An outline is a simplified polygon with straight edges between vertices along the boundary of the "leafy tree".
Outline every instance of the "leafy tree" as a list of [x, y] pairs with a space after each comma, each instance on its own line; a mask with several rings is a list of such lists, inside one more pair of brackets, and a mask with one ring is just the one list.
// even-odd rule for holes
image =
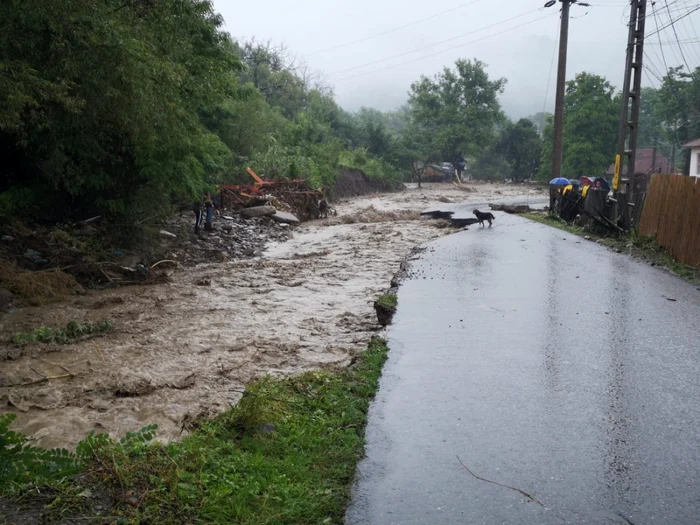
[[528, 116], [527, 119], [531, 121], [535, 126], [539, 135], [542, 135], [546, 126], [547, 118], [551, 116], [551, 114], [546, 112], [538, 112], [533, 115]]
[[535, 125], [530, 119], [520, 119], [517, 123], [508, 122], [502, 129], [494, 152], [502, 157], [509, 165], [509, 170], [503, 174], [517, 181], [528, 179], [532, 176], [539, 165], [542, 147], [541, 141]]
[[[603, 77], [583, 72], [577, 75], [574, 80], [567, 82], [565, 101], [564, 128], [564, 153], [562, 175], [568, 178], [576, 178], [583, 175], [600, 176], [615, 158], [619, 107], [620, 101], [613, 86]], [[553, 119], [549, 119], [545, 130], [541, 161], [538, 177], [542, 180], [549, 180], [551, 176], [552, 142], [553, 134]]]
[[475, 155], [493, 141], [494, 127], [504, 119], [498, 99], [498, 95], [503, 92], [506, 79], [490, 80], [484, 63], [478, 60], [457, 60], [454, 69], [446, 68], [433, 78], [423, 76], [416, 82], [412, 84], [409, 99], [411, 117], [407, 134], [414, 137], [413, 144], [417, 145], [418, 139], [425, 145], [423, 157], [451, 159], [459, 153], [466, 155]]
[[[236, 93], [235, 71], [241, 68], [239, 59], [233, 54], [227, 34], [220, 31], [222, 21], [208, 0], [171, 0], [125, 3], [114, 0], [28, 0], [21, 2], [2, 2], [0, 8], [0, 150], [8, 163], [0, 180], [0, 191], [33, 188], [41, 214], [57, 218], [73, 214], [99, 213], [137, 215], [149, 212], [179, 195], [190, 194], [203, 188], [206, 175], [222, 168], [229, 153], [223, 143], [201, 125], [197, 111]], [[12, 192], [2, 198], [12, 202]]]
[[470, 172], [476, 179], [480, 180], [501, 181], [513, 171], [512, 164], [506, 159], [505, 155], [498, 150], [495, 146], [486, 149], [483, 154], [476, 158], [475, 162], [471, 166]]
[[637, 142], [639, 148], [651, 148], [665, 140], [665, 127], [660, 112], [660, 105], [659, 93], [657, 89], [650, 87], [643, 87], [641, 93], [640, 100], [639, 128]]
[[[700, 137], [700, 68], [696, 68], [692, 73], [684, 73], [681, 66], [676, 68], [670, 68], [659, 90], [658, 111], [665, 124], [667, 132], [666, 136], [671, 144], [675, 145], [677, 152], [681, 144]], [[689, 156], [690, 152], [686, 150], [683, 154], [686, 175], [689, 168]]]

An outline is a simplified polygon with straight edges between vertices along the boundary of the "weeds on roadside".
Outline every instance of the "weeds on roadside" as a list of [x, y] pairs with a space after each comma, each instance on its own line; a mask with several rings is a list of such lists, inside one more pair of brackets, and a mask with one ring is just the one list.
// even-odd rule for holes
[[638, 236], [633, 232], [627, 235], [619, 235], [604, 237], [597, 235], [594, 231], [589, 231], [577, 226], [568, 224], [559, 217], [537, 214], [524, 214], [523, 217], [561, 229], [575, 235], [581, 236], [588, 235], [595, 239], [600, 244], [631, 255], [648, 262], [655, 266], [664, 267], [680, 277], [692, 283], [700, 283], [700, 268], [686, 265], [679, 262], [664, 248], [651, 237]]
[[113, 328], [112, 321], [108, 319], [98, 323], [83, 323], [73, 320], [68, 323], [65, 329], [42, 326], [30, 332], [22, 333], [16, 333], [12, 340], [13, 344], [20, 345], [32, 342], [64, 344], [71, 344], [82, 338], [93, 336], [99, 334], [111, 332]]
[[380, 305], [388, 309], [396, 310], [398, 302], [397, 294], [384, 294], [379, 297], [376, 302]]

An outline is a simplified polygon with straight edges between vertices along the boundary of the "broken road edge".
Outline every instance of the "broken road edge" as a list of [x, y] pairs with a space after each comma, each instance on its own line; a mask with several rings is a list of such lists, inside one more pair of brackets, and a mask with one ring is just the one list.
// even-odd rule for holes
[[417, 254], [424, 252], [427, 248], [424, 246], [417, 246], [412, 249], [410, 253], [402, 262], [399, 269], [394, 275], [391, 281], [390, 287], [384, 294], [380, 295], [374, 303], [374, 307], [377, 317], [379, 323], [382, 327], [386, 327], [391, 324], [398, 307], [398, 290], [401, 283], [408, 275], [409, 265], [409, 261], [414, 258]]
[[222, 523], [341, 523], [349, 501], [358, 463], [364, 456], [364, 435], [369, 406], [377, 391], [388, 348], [386, 340], [375, 336], [348, 368], [336, 371], [312, 371], [284, 379], [265, 377], [249, 385], [239, 403], [215, 419], [202, 422], [180, 441], [167, 444], [152, 441], [155, 428], [150, 426], [119, 441], [93, 434], [79, 445], [76, 453], [35, 448], [25, 438], [8, 430], [12, 416], [0, 417], [0, 523], [62, 522], [67, 519], [92, 519], [123, 523], [184, 523], [199, 522]]

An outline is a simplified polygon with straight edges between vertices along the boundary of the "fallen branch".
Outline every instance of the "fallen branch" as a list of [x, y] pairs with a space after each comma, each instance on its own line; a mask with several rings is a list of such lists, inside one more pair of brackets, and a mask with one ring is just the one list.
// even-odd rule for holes
[[56, 268], [51, 268], [42, 270], [38, 270], [34, 273], [44, 273], [55, 272], [64, 271], [72, 268], [76, 265], [69, 265], [64, 267]]
[[108, 276], [106, 272], [100, 268], [99, 269], [99, 270], [102, 274], [110, 283], [114, 281], [110, 276]]
[[98, 352], [103, 362], [105, 359], [104, 355], [100, 348], [94, 340], [91, 340]]
[[[72, 376], [76, 375], [64, 366], [58, 363], [44, 359], [39, 359], [42, 361], [49, 364], [60, 368], [64, 370], [64, 371]], [[43, 374], [38, 374], [41, 375]]]
[[158, 214], [155, 214], [137, 222], [136, 224], [140, 225], [147, 221], [148, 221], [157, 217], [158, 217]]
[[468, 468], [462, 461], [458, 456], [456, 456], [461, 465], [475, 478], [478, 480], [492, 484], [515, 491], [520, 493], [539, 505], [544, 506], [544, 504], [535, 497], [529, 493], [521, 489], [514, 487], [490, 480], [484, 478], [477, 475]]
[[165, 262], [177, 264], [177, 261], [171, 260], [161, 260], [154, 264], [150, 267], [152, 269], [161, 264], [161, 263], [165, 263]]
[[65, 378], [74, 377], [73, 374], [61, 374], [63, 375], [49, 376], [43, 376], [40, 380], [31, 381], [19, 384], [11, 385], [10, 384], [10, 388], [30, 386], [46, 382], [53, 380], [56, 380]]

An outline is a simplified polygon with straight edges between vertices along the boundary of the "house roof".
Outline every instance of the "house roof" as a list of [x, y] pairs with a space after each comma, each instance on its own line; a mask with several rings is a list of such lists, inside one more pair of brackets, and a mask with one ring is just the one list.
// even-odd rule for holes
[[696, 148], [700, 147], [700, 138], [694, 140], [682, 145], [683, 148]]
[[[661, 152], [657, 150], [656, 155], [656, 161], [653, 165], [654, 152], [653, 148], [641, 148], [636, 150], [635, 163], [635, 173], [641, 173], [664, 172], [676, 172], [675, 167], [672, 167], [669, 159], [664, 156]], [[606, 175], [613, 176], [615, 166], [613, 163], [606, 172]]]

